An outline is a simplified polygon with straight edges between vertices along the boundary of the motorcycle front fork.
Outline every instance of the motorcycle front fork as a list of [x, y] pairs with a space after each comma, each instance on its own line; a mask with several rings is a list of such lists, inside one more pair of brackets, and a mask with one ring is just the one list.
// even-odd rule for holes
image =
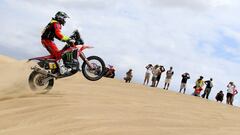
[[87, 63], [85, 64], [89, 65], [87, 66], [91, 68], [89, 69], [93, 69], [94, 68], [91, 63], [90, 63], [82, 51], [80, 54], [81, 59], [85, 62]]

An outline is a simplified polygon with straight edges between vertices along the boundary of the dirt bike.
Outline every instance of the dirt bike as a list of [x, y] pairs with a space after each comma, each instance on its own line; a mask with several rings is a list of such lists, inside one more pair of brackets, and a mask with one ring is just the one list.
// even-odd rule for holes
[[[69, 43], [67, 43], [60, 52], [66, 68], [71, 69], [68, 73], [61, 75], [59, 69], [58, 65], [56, 62], [57, 60], [51, 55], [41, 57], [37, 57], [29, 59], [28, 61], [37, 60], [37, 65], [39, 66], [35, 66], [31, 68], [33, 70], [30, 75], [28, 80], [30, 88], [35, 92], [40, 93], [46, 93], [51, 90], [54, 84], [54, 80], [57, 79], [68, 77], [73, 75], [80, 71], [82, 71], [84, 77], [89, 80], [92, 81], [96, 81], [102, 78], [105, 70], [105, 64], [103, 60], [99, 57], [98, 56], [94, 56], [86, 57], [82, 51], [89, 48], [93, 48], [91, 46], [83, 45], [83, 42], [78, 31], [77, 30], [72, 33], [74, 34], [69, 37], [75, 42]], [[83, 62], [80, 70], [80, 64], [78, 58], [82, 58]]]

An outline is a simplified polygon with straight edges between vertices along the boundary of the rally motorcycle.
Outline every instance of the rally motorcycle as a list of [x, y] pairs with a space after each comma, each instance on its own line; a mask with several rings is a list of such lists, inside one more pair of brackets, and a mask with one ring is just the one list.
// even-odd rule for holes
[[[30, 88], [35, 92], [40, 93], [46, 93], [50, 90], [51, 90], [54, 84], [54, 80], [71, 76], [79, 72], [80, 71], [82, 71], [84, 77], [89, 80], [92, 81], [96, 81], [102, 78], [104, 74], [105, 68], [105, 64], [103, 60], [99, 57], [98, 56], [94, 56], [86, 57], [82, 51], [89, 48], [93, 48], [90, 46], [84, 45], [79, 33], [76, 29], [70, 37], [72, 42], [68, 42], [63, 48], [60, 52], [66, 68], [71, 69], [70, 71], [62, 75], [61, 76], [60, 71], [57, 63], [56, 62], [57, 60], [51, 55], [40, 57], [32, 58], [28, 60], [30, 61], [34, 60], [38, 61], [36, 66], [32, 67], [31, 69], [33, 70], [30, 75], [28, 80]], [[80, 70], [80, 66], [79, 59], [83, 59], [83, 62]]]

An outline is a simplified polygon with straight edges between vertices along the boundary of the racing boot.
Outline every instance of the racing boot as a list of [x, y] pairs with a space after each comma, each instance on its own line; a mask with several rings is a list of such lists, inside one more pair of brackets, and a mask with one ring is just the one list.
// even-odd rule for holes
[[63, 62], [63, 59], [61, 59], [57, 61], [58, 67], [59, 65], [60, 74], [63, 75], [70, 72], [72, 70], [67, 68], [66, 68]]

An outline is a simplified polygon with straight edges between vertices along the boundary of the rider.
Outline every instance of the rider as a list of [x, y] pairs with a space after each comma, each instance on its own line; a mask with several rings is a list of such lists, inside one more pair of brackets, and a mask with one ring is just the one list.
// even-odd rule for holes
[[41, 37], [41, 41], [43, 45], [48, 51], [50, 54], [54, 56], [56, 60], [60, 70], [60, 74], [64, 74], [70, 71], [70, 69], [66, 68], [63, 62], [63, 60], [61, 56], [61, 53], [54, 42], [54, 38], [56, 38], [61, 41], [66, 42], [70, 41], [71, 40], [69, 37], [62, 34], [61, 31], [62, 25], [63, 27], [66, 22], [65, 19], [70, 17], [64, 12], [59, 11], [59, 12], [56, 13], [54, 18], [52, 18], [52, 19], [48, 25], [47, 25], [42, 33]]

